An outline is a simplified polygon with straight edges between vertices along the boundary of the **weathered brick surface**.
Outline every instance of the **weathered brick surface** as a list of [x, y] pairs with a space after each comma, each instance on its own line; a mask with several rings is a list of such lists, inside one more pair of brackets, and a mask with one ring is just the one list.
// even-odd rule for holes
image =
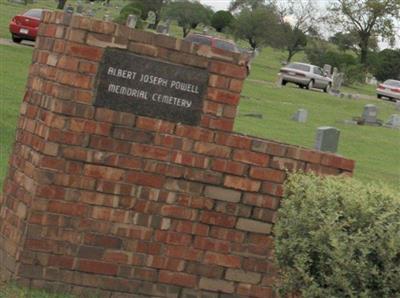
[[[26, 285], [69, 292], [81, 296], [95, 294], [99, 297], [273, 297], [274, 270], [271, 262], [273, 239], [271, 232], [282, 195], [286, 172], [300, 169], [321, 174], [352, 174], [354, 162], [338, 156], [232, 133], [232, 129], [246, 70], [240, 55], [189, 44], [173, 38], [79, 16], [56, 12], [44, 14], [32, 60], [26, 92], [21, 106], [14, 149], [10, 157], [8, 174], [4, 184], [4, 194], [0, 198], [0, 281], [15, 279]], [[94, 82], [105, 47], [123, 48], [134, 53], [183, 65], [195, 66], [209, 71], [208, 89], [205, 95], [200, 125], [195, 127], [93, 106]]]

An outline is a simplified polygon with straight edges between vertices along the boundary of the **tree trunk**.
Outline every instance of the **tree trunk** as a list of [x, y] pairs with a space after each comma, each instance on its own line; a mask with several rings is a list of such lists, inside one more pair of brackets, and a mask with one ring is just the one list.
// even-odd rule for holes
[[57, 9], [63, 10], [65, 5], [67, 1], [68, 0], [58, 0], [58, 4]]
[[185, 26], [182, 27], [183, 31], [183, 37], [186, 37], [190, 31], [190, 28], [186, 28]]
[[287, 62], [288, 64], [290, 62], [295, 53], [295, 51], [293, 51], [290, 49], [288, 49], [288, 53]]
[[368, 64], [367, 63], [368, 50], [369, 38], [370, 36], [367, 34], [360, 34], [360, 44], [359, 42], [360, 50], [360, 63], [364, 65]]
[[250, 45], [254, 52], [256, 49], [257, 44], [252, 38], [248, 38], [248, 41]]

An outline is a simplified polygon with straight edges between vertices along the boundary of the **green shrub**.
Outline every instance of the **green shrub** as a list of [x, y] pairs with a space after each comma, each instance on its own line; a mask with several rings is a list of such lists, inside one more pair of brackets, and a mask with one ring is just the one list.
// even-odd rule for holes
[[344, 70], [344, 85], [350, 86], [351, 85], [355, 83], [365, 83], [366, 75], [366, 70], [364, 66], [360, 64], [356, 64], [358, 65], [351, 65], [347, 66]]
[[332, 177], [320, 178], [310, 174], [293, 174], [288, 180], [285, 187], [285, 196], [278, 214], [278, 220], [274, 229], [275, 237], [276, 260], [281, 273], [279, 288], [283, 297], [289, 294], [299, 294], [303, 297], [381, 297], [400, 297], [400, 199], [398, 194], [382, 185], [364, 185], [353, 179], [341, 177]]
[[122, 8], [118, 17], [114, 19], [114, 22], [122, 24], [125, 24], [129, 15], [134, 15], [138, 16], [138, 19], [136, 24], [136, 28], [142, 28], [142, 21], [140, 18], [141, 14], [141, 10], [133, 3], [127, 5]]

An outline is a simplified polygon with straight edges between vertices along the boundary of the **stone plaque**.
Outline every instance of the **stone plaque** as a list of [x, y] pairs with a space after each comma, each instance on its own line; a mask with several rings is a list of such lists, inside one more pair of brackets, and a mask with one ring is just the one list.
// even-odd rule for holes
[[308, 112], [306, 109], [300, 109], [292, 116], [292, 120], [303, 123], [307, 122]]
[[376, 123], [377, 121], [377, 108], [375, 105], [371, 104], [368, 104], [364, 106], [364, 110], [362, 115], [362, 119], [366, 122], [364, 123]]
[[204, 95], [208, 84], [208, 71], [201, 69], [169, 63], [141, 56], [119, 49], [106, 49], [100, 65], [100, 69], [96, 79], [96, 93], [94, 105], [98, 107], [106, 107], [114, 110], [133, 113], [139, 115], [146, 116], [193, 125], [197, 125], [200, 121]]
[[340, 131], [337, 129], [333, 127], [319, 127], [317, 130], [316, 138], [315, 143], [315, 149], [322, 151], [333, 152], [331, 153], [336, 153], [338, 146]]

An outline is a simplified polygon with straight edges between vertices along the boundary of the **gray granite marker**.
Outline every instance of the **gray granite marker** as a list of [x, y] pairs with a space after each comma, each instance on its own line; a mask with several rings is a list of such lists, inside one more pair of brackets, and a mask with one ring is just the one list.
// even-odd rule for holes
[[362, 116], [363, 121], [366, 123], [377, 123], [377, 108], [375, 105], [371, 104], [368, 104], [364, 106], [364, 110]]
[[292, 120], [299, 122], [304, 123], [307, 121], [308, 113], [309, 112], [305, 109], [298, 109], [298, 111], [292, 116]]
[[331, 153], [336, 153], [338, 146], [340, 132], [337, 128], [324, 126], [326, 127], [319, 127], [317, 130], [315, 146], [315, 149], [322, 151], [333, 152]]

